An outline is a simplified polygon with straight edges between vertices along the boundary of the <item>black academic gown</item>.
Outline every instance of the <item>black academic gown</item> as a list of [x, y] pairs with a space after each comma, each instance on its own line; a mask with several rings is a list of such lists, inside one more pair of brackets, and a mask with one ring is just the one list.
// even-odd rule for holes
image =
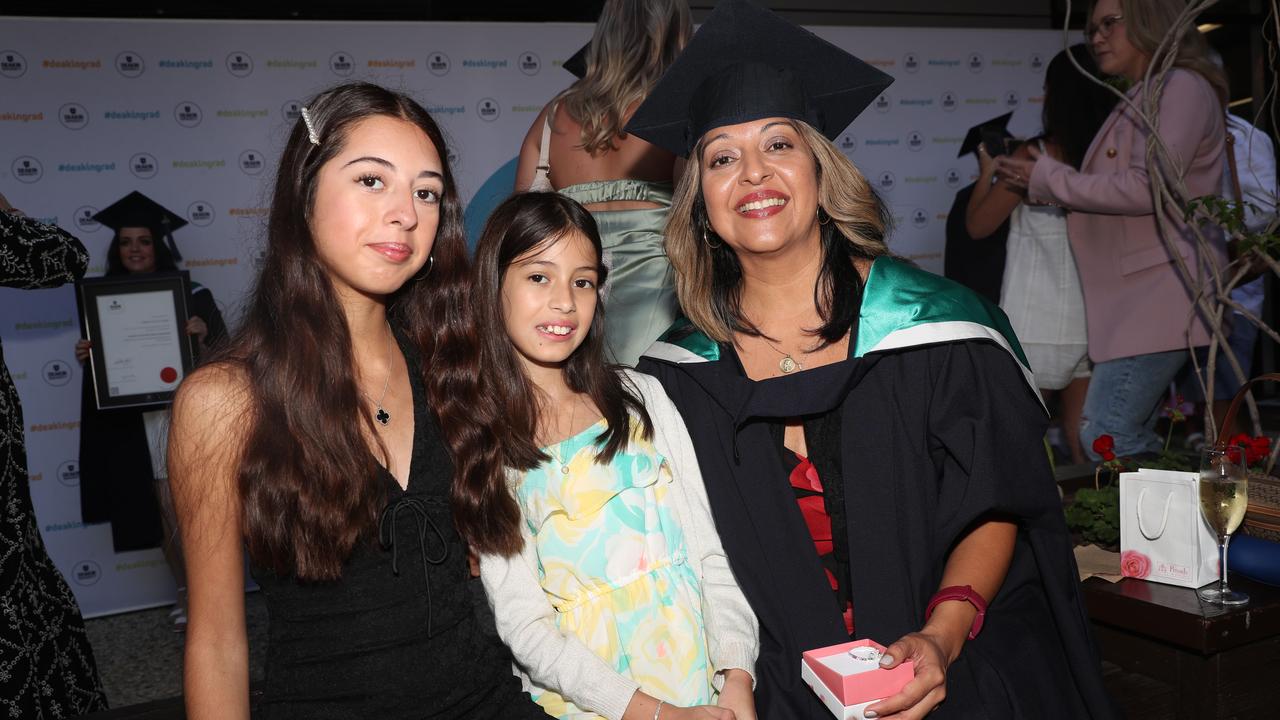
[[967, 207], [974, 188], [973, 183], [958, 190], [948, 215], [945, 227], [944, 276], [966, 286], [994, 304], [999, 304], [1006, 261], [1007, 245], [1010, 223], [1007, 218], [988, 238], [974, 239], [968, 233], [966, 227]]
[[[163, 529], [143, 417], [144, 413], [157, 407], [99, 410], [96, 405], [91, 377], [86, 372], [82, 385], [80, 450], [80, 489], [82, 522], [86, 524], [111, 522], [114, 551], [121, 552], [158, 547], [163, 539]], [[193, 282], [188, 297], [188, 311], [191, 316], [201, 318], [209, 328], [205, 343], [209, 348], [225, 339], [227, 330], [212, 294], [207, 288]]]
[[733, 571], [761, 624], [761, 650], [757, 665], [756, 702], [760, 717], [775, 720], [830, 717], [800, 676], [801, 652], [849, 640], [841, 615], [797, 505], [768, 426], [780, 419], [833, 411], [839, 414], [838, 456], [843, 487], [856, 637], [888, 643], [923, 627], [926, 605], [939, 586], [949, 548], [976, 519], [992, 511], [1016, 517], [1019, 527], [1012, 563], [1000, 593], [991, 601], [984, 628], [948, 670], [947, 698], [931, 718], [1108, 718], [1116, 716], [1104, 689], [1061, 506], [1041, 442], [1048, 419], [1010, 352], [991, 341], [962, 340], [880, 352], [760, 383], [746, 378], [732, 352], [722, 347], [719, 360], [687, 363], [643, 357], [638, 369], [658, 377], [682, 414], [694, 444], [717, 527]]

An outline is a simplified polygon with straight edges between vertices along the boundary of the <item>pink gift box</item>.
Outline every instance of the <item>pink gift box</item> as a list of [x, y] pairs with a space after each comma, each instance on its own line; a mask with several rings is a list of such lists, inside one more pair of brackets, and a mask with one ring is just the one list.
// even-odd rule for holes
[[863, 720], [866, 707], [894, 694], [914, 678], [914, 668], [911, 661], [906, 661], [891, 670], [864, 662], [860, 663], [848, 655], [849, 650], [860, 647], [870, 647], [882, 654], [887, 648], [871, 640], [865, 639], [803, 652], [802, 677], [819, 698], [837, 718], [844, 720]]

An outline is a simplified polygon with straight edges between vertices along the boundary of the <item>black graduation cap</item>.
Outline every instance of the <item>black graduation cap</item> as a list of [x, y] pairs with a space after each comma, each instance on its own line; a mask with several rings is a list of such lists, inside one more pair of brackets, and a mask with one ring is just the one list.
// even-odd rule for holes
[[580, 79], [586, 76], [587, 69], [587, 54], [589, 51], [591, 43], [589, 41], [572, 56], [563, 62], [562, 67]]
[[721, 0], [630, 121], [625, 130], [683, 157], [709, 129], [769, 117], [788, 117], [806, 121], [834, 141], [861, 112], [893, 82], [893, 78], [834, 45], [764, 9], [744, 0]]
[[978, 124], [969, 129], [962, 143], [957, 157], [962, 157], [970, 153], [976, 153], [979, 144], [983, 142], [985, 135], [998, 132], [1005, 138], [1014, 137], [1007, 131], [1007, 124], [1014, 113], [1010, 112]]
[[181, 261], [182, 257], [173, 241], [172, 232], [186, 225], [187, 221], [138, 191], [134, 191], [92, 216], [98, 222], [118, 232], [122, 227], [144, 227], [157, 230], [162, 234], [175, 261]]

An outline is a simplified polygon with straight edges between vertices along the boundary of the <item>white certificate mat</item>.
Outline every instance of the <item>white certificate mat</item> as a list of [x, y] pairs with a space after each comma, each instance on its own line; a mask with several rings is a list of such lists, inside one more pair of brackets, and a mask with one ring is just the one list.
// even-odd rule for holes
[[182, 353], [183, 329], [177, 325], [172, 292], [167, 290], [154, 291], [127, 293], [104, 293], [95, 298], [100, 332], [98, 341], [101, 345], [108, 396], [115, 397], [174, 391], [184, 374]]

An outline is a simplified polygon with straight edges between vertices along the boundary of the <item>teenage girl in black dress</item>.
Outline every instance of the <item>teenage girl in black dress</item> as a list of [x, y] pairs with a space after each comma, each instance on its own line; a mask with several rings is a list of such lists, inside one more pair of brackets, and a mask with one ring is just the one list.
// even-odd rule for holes
[[188, 562], [190, 609], [185, 668], [186, 705], [189, 718], [247, 718], [250, 711], [241, 550], [247, 542], [253, 572], [267, 601], [270, 627], [263, 693], [253, 702], [255, 718], [516, 718], [542, 715], [511, 674], [509, 651], [478, 626], [468, 587], [467, 552], [451, 522], [448, 498], [453, 467], [439, 427], [466, 410], [455, 406], [454, 354], [467, 351], [461, 304], [467, 272], [461, 208], [440, 129], [421, 106], [406, 96], [364, 83], [327, 90], [309, 103], [283, 151], [271, 209], [265, 261], [241, 330], [223, 355], [187, 378], [174, 401], [169, 470]]

